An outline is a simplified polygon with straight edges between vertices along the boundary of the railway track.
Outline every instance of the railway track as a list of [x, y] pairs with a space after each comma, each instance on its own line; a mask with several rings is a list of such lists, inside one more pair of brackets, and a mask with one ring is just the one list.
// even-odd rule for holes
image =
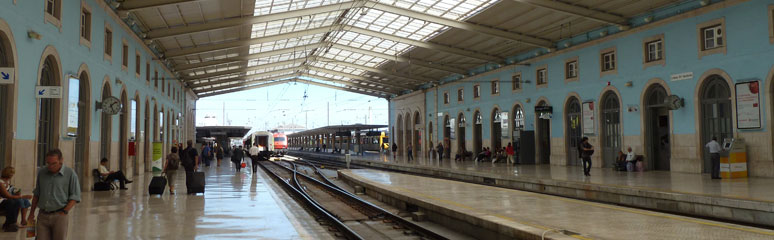
[[[310, 208], [311, 211], [330, 226], [329, 230], [333, 231], [335, 236], [347, 239], [448, 239], [387, 211], [333, 185], [324, 176], [314, 177], [295, 170], [299, 168], [292, 162], [279, 163], [275, 162], [260, 162], [260, 166], [273, 177], [283, 183], [284, 187]], [[319, 174], [319, 170], [315, 169], [315, 174]]]

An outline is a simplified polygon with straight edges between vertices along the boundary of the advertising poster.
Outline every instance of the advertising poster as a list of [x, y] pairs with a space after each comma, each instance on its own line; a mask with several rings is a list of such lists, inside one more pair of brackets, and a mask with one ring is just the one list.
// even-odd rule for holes
[[152, 171], [154, 176], [160, 176], [163, 166], [163, 143], [161, 142], [153, 142], [153, 147], [152, 164], [151, 162], [152, 167]]
[[75, 137], [77, 135], [78, 121], [78, 116], [79, 108], [78, 110], [79, 94], [79, 90], [80, 86], [79, 83], [79, 79], [74, 78], [70, 78], [69, 81], [68, 104], [67, 115], [67, 136], [71, 137]]
[[737, 128], [742, 129], [761, 128], [761, 118], [759, 98], [759, 81], [752, 81], [754, 82], [736, 83], [736, 100], [737, 122]]
[[595, 133], [594, 108], [594, 103], [592, 102], [584, 102], [582, 105], [582, 118], [583, 134], [592, 135], [596, 134]]
[[450, 121], [450, 139], [456, 139], [456, 120], [455, 118], [451, 118]]
[[508, 133], [509, 135], [510, 130], [509, 129], [509, 121], [508, 112], [501, 112], [500, 115], [501, 115], [500, 120], [501, 118], [501, 138], [509, 138]]

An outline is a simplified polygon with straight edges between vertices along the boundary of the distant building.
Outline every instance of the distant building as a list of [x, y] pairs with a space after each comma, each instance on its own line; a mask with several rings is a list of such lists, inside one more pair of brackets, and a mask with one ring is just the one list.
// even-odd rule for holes
[[289, 124], [286, 124], [277, 126], [275, 129], [278, 132], [289, 134], [306, 130], [307, 129], [303, 126], [296, 124], [291, 124], [293, 123]]

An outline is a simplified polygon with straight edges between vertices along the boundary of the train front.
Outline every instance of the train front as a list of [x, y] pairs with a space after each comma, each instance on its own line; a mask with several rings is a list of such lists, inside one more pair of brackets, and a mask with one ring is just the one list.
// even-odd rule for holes
[[286, 135], [283, 133], [274, 133], [273, 138], [274, 136], [274, 150], [276, 154], [283, 155], [287, 153], [288, 148]]

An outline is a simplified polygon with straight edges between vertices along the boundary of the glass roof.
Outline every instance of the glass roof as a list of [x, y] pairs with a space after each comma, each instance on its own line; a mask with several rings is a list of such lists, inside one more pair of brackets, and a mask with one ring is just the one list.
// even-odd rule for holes
[[[327, 12], [319, 12], [311, 15], [253, 24], [250, 38], [257, 38], [288, 33], [298, 33], [297, 37], [259, 44], [250, 45], [249, 54], [261, 53], [280, 49], [299, 48], [290, 53], [283, 53], [248, 61], [247, 68], [263, 64], [284, 61], [294, 61], [290, 64], [247, 72], [248, 75], [258, 73], [296, 67], [308, 60], [315, 60], [305, 63], [311, 66], [354, 75], [361, 75], [365, 79], [386, 79], [372, 74], [363, 69], [344, 66], [338, 63], [343, 62], [372, 68], [376, 68], [391, 60], [337, 48], [335, 43], [374, 52], [390, 55], [400, 55], [412, 49], [411, 45], [345, 30], [336, 24], [347, 25], [418, 41], [427, 41], [449, 29], [447, 26], [372, 8], [375, 2], [407, 9], [454, 20], [463, 21], [494, 4], [499, 0], [380, 0], [360, 1], [322, 0], [256, 0], [254, 15], [259, 16], [333, 4], [351, 2], [353, 8], [348, 11], [344, 9]], [[308, 75], [352, 82], [358, 81], [332, 74], [306, 69]], [[305, 34], [303, 31], [321, 27], [330, 27], [329, 33]], [[219, 56], [206, 56], [214, 59], [224, 58], [225, 54]], [[204, 70], [197, 70], [193, 74], [206, 74]], [[216, 69], [232, 69], [237, 67], [225, 66]], [[383, 87], [370, 83], [362, 86]], [[192, 63], [200, 60], [189, 59]], [[317, 79], [328, 84], [333, 83]]]

